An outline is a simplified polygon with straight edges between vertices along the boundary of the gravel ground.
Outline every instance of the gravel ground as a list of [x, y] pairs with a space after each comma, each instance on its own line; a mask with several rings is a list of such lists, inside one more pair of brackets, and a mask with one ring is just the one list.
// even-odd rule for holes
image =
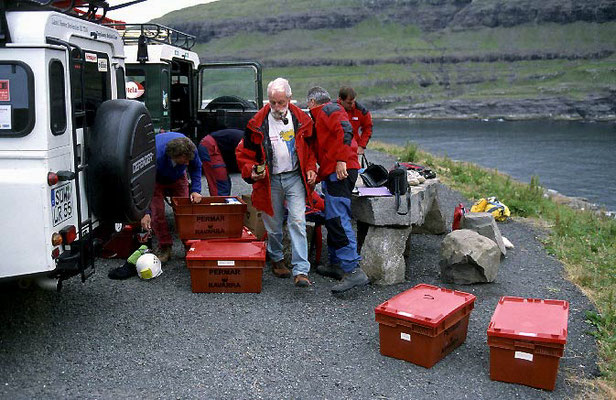
[[[312, 274], [313, 285], [309, 290], [295, 288], [290, 280], [277, 279], [265, 269], [261, 294], [193, 294], [179, 241], [175, 244], [174, 257], [164, 268], [163, 276], [148, 282], [137, 278], [117, 282], [107, 279], [107, 271], [121, 265], [124, 260], [99, 260], [96, 274], [83, 285], [78, 278], [66, 282], [61, 293], [36, 289], [17, 289], [12, 285], [0, 284], [0, 398], [13, 399], [74, 398], [93, 399], [128, 398], [251, 398], [447, 399], [456, 398], [483, 399], [561, 399], [579, 395], [578, 377], [596, 376], [596, 345], [584, 316], [593, 306], [580, 290], [565, 279], [562, 264], [545, 252], [537, 238], [543, 233], [519, 222], [499, 223], [502, 233], [516, 246], [504, 259], [495, 283], [467, 286], [442, 284], [439, 279], [439, 248], [444, 236], [414, 235], [408, 282], [391, 286], [369, 286], [341, 297], [333, 297], [329, 292], [335, 281]], [[570, 305], [568, 342], [560, 366], [556, 390], [550, 392], [489, 379], [489, 348], [486, 342], [486, 329], [499, 297], [505, 295], [568, 300]], [[430, 370], [379, 354], [378, 324], [374, 320], [374, 308], [383, 301], [419, 283], [426, 283], [473, 293], [477, 298], [465, 342]], [[452, 214], [455, 204], [465, 199], [443, 186], [438, 195], [445, 213]], [[370, 151], [370, 160], [389, 166], [393, 162], [388, 156]], [[250, 190], [234, 176], [234, 193]]]

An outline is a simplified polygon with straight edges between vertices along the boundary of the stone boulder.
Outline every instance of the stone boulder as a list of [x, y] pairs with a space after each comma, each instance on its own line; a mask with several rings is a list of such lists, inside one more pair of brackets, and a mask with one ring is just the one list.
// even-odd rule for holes
[[460, 228], [472, 230], [494, 241], [498, 246], [503, 256], [506, 255], [507, 250], [500, 231], [492, 214], [485, 212], [467, 212], [461, 220]]
[[448, 234], [444, 239], [441, 246], [441, 259], [440, 263], [441, 271], [441, 280], [446, 283], [467, 284], [495, 281], [500, 263], [501, 253], [497, 244], [490, 239], [474, 231], [466, 229], [459, 229]]
[[393, 228], [387, 227], [367, 226], [367, 232], [362, 245], [360, 253], [362, 260], [360, 264], [361, 267], [371, 280], [373, 284], [388, 285], [404, 282], [405, 278], [406, 263], [404, 255], [404, 250], [409, 236], [411, 232], [411, 228]]

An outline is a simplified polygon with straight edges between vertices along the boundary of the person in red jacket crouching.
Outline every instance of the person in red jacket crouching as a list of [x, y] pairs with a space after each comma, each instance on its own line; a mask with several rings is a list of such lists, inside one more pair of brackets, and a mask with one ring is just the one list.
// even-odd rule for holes
[[317, 266], [317, 272], [323, 275], [334, 276], [341, 268], [343, 272], [341, 283], [331, 287], [334, 294], [341, 293], [369, 283], [369, 279], [359, 266], [360, 257], [357, 252], [357, 242], [355, 233], [351, 224], [351, 194], [358, 176], [359, 165], [356, 152], [353, 146], [353, 135], [352, 128], [345, 111], [340, 105], [331, 102], [330, 94], [322, 87], [313, 87], [308, 92], [307, 96], [308, 106], [315, 125], [316, 138], [315, 152], [319, 166], [318, 175], [325, 198], [325, 225], [327, 229], [328, 236], [329, 266], [321, 265]]
[[288, 211], [287, 224], [292, 246], [292, 270], [295, 286], [306, 287], [311, 285], [308, 275], [310, 267], [306, 234], [305, 205], [316, 182], [316, 159], [312, 149], [312, 119], [299, 108], [291, 103], [292, 92], [288, 81], [282, 78], [278, 78], [268, 84], [267, 91], [269, 102], [249, 121], [243, 138], [236, 148], [236, 158], [243, 179], [253, 185], [252, 202], [254, 207], [264, 212], [263, 221], [268, 234], [267, 250], [271, 261], [274, 275], [281, 278], [288, 278], [292, 272], [285, 266], [282, 241], [285, 203]]

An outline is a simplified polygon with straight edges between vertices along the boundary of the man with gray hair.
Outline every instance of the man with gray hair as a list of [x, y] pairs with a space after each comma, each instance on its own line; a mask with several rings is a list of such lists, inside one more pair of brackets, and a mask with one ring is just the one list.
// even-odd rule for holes
[[351, 224], [351, 194], [358, 176], [359, 165], [356, 153], [352, 147], [353, 131], [346, 112], [340, 105], [331, 102], [330, 94], [324, 89], [318, 86], [310, 89], [307, 96], [308, 105], [315, 127], [315, 151], [319, 166], [318, 177], [325, 195], [325, 225], [327, 229], [329, 266], [321, 265], [317, 266], [317, 272], [322, 275], [334, 277], [343, 281], [331, 289], [335, 295], [369, 283], [369, 279], [359, 266], [360, 257], [357, 252], [357, 242], [355, 233]]
[[311, 285], [308, 275], [310, 267], [306, 234], [305, 205], [316, 182], [316, 159], [312, 149], [312, 120], [299, 108], [291, 103], [292, 92], [288, 81], [282, 78], [278, 78], [268, 84], [267, 91], [269, 103], [259, 110], [247, 125], [243, 138], [236, 148], [236, 156], [239, 168], [244, 180], [253, 185], [252, 200], [253, 206], [263, 212], [263, 221], [268, 234], [267, 248], [274, 275], [281, 278], [288, 278], [292, 272], [285, 266], [282, 242], [285, 213], [285, 205], [288, 212], [287, 223], [292, 249], [292, 266], [295, 286], [306, 287]]

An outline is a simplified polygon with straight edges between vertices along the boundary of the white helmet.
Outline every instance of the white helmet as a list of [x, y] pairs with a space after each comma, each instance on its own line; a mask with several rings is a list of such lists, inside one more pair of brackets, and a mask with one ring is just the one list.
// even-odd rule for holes
[[162, 273], [161, 262], [157, 256], [151, 253], [146, 253], [138, 258], [136, 264], [136, 268], [138, 275], [141, 279], [150, 279], [158, 277]]

